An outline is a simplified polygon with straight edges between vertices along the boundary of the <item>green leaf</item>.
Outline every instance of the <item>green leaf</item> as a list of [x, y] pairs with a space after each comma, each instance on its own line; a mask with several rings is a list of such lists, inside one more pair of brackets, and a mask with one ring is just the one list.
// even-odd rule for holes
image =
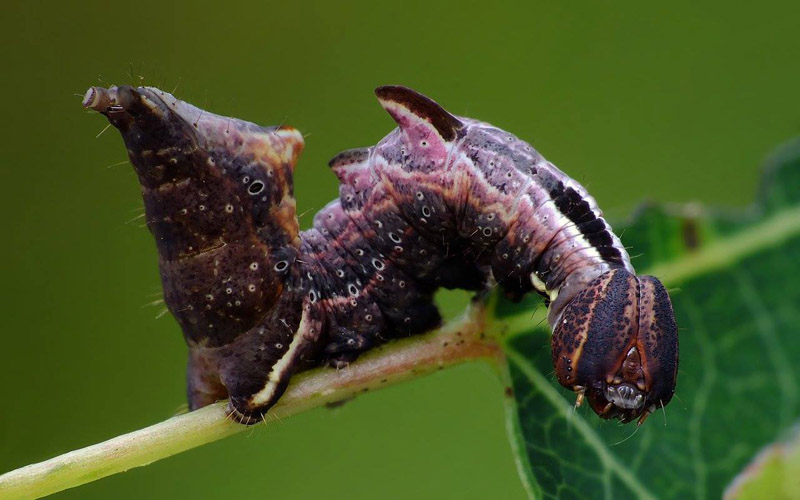
[[725, 499], [754, 500], [766, 498], [779, 500], [797, 498], [800, 487], [800, 433], [798, 428], [794, 428], [789, 438], [771, 445], [761, 451], [728, 488], [725, 493]]
[[574, 395], [559, 387], [552, 372], [548, 326], [518, 307], [500, 303], [498, 313], [507, 324], [506, 346], [509, 382], [515, 396], [508, 399], [510, 436], [518, 457], [522, 477], [534, 498], [717, 498], [763, 446], [778, 439], [800, 416], [800, 233], [800, 139], [781, 148], [769, 161], [756, 204], [747, 210], [726, 213], [693, 207], [643, 207], [622, 231], [624, 243], [641, 256], [633, 260], [640, 273], [660, 276], [670, 290], [680, 331], [680, 364], [676, 396], [669, 406], [650, 417], [642, 428], [601, 420], [585, 407], [573, 411]]

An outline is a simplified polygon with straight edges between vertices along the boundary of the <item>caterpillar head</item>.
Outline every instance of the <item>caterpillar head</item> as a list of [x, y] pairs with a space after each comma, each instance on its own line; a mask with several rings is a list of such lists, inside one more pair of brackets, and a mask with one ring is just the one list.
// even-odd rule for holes
[[678, 362], [678, 334], [670, 299], [662, 283], [652, 276], [637, 276], [623, 269], [614, 269], [603, 274], [592, 281], [565, 306], [555, 325], [552, 340], [552, 354], [558, 380], [564, 386], [578, 393], [577, 406], [586, 398], [594, 411], [603, 418], [617, 418], [626, 423], [638, 417], [640, 425], [650, 413], [668, 403], [674, 394]]

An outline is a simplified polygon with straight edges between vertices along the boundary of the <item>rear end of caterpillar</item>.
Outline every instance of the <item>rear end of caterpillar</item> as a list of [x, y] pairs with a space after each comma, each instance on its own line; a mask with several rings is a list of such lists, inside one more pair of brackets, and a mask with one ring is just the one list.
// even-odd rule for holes
[[121, 86], [108, 89], [93, 87], [85, 94], [84, 105], [101, 113], [120, 131], [141, 185], [147, 224], [155, 238], [166, 305], [179, 323], [190, 350], [187, 375], [189, 405], [192, 410], [230, 396], [232, 414], [245, 423], [261, 417], [252, 410], [273, 405], [288, 384], [288, 376], [308, 343], [315, 341], [320, 329], [308, 316], [303, 322], [302, 294], [296, 293], [300, 240], [292, 187], [293, 168], [304, 145], [301, 133], [290, 127], [263, 128], [254, 124], [205, 112], [155, 88]]

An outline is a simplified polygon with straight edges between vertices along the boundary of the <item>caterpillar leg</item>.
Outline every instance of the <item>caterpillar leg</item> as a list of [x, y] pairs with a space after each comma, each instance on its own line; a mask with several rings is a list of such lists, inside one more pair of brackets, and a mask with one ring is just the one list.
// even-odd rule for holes
[[375, 333], [359, 333], [347, 328], [340, 328], [335, 330], [331, 336], [330, 342], [325, 346], [325, 353], [327, 357], [327, 364], [334, 368], [343, 368], [353, 361], [361, 354], [375, 345]]
[[[382, 327], [351, 320], [357, 316], [357, 311], [350, 311], [350, 315], [342, 315], [351, 319], [347, 327], [341, 326], [336, 326], [332, 328], [324, 349], [327, 365], [337, 369], [346, 367], [361, 354], [393, 337], [402, 337], [419, 334], [431, 330], [441, 324], [441, 316], [436, 306], [426, 298], [410, 304], [403, 304], [400, 308], [385, 307], [381, 308], [374, 303], [370, 309], [376, 315], [380, 314], [381, 318], [386, 321]], [[386, 333], [386, 337], [381, 336]]]
[[443, 261], [440, 267], [436, 271], [433, 277], [433, 282], [436, 286], [451, 289], [480, 290], [486, 286], [486, 273], [477, 265], [466, 258], [463, 253], [459, 252], [456, 255]]
[[291, 376], [303, 363], [304, 356], [316, 340], [321, 328], [321, 322], [313, 318], [313, 311], [305, 308], [302, 315], [278, 308], [275, 314], [268, 316], [261, 324], [239, 337], [233, 343], [217, 348], [206, 348], [194, 345], [191, 349], [187, 375], [190, 409], [194, 410], [222, 399], [229, 398], [228, 412], [230, 417], [241, 424], [250, 425], [260, 422], [288, 387]]
[[189, 410], [192, 411], [228, 398], [228, 391], [220, 379], [215, 363], [214, 356], [209, 354], [206, 349], [190, 349], [186, 375]]
[[[227, 377], [223, 377], [230, 394], [229, 413], [238, 422], [248, 425], [259, 422], [263, 419], [267, 411], [277, 402], [288, 386], [291, 376], [302, 364], [305, 357], [319, 337], [322, 326], [322, 318], [318, 316], [318, 311], [305, 302], [298, 324], [287, 321], [274, 315], [265, 324], [267, 331], [253, 338], [251, 347], [247, 349], [238, 349], [235, 361], [228, 366]], [[291, 331], [291, 335], [275, 342], [274, 332], [281, 331]], [[267, 360], [260, 354], [266, 352], [277, 352], [270, 349], [276, 349], [280, 356], [270, 355]], [[269, 335], [269, 328], [273, 329], [273, 335]], [[290, 328], [295, 324], [297, 328]]]

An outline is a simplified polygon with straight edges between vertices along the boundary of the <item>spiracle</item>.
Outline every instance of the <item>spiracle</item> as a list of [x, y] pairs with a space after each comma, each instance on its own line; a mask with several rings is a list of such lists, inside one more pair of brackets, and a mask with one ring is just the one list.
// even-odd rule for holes
[[657, 278], [636, 275], [626, 251], [586, 189], [546, 160], [526, 142], [484, 122], [452, 115], [431, 99], [403, 86], [384, 86], [375, 91], [380, 103], [398, 126], [375, 146], [344, 151], [329, 163], [340, 182], [339, 197], [316, 214], [311, 229], [299, 232], [293, 194], [292, 171], [304, 144], [301, 134], [291, 127], [265, 127], [203, 111], [153, 87], [90, 88], [83, 105], [100, 112], [120, 131], [141, 184], [149, 228], [155, 236], [167, 306], [180, 324], [189, 347], [188, 392], [192, 410], [230, 396], [232, 415], [243, 423], [257, 423], [282, 394], [295, 371], [316, 364], [344, 367], [365, 351], [388, 340], [429, 331], [442, 321], [432, 298], [439, 287], [481, 290], [496, 282], [513, 300], [533, 291], [544, 296], [549, 305], [548, 320], [553, 330], [552, 355], [558, 381], [588, 403], [601, 417], [643, 421], [655, 408], [668, 404], [674, 392], [678, 359], [678, 336], [669, 296]]

